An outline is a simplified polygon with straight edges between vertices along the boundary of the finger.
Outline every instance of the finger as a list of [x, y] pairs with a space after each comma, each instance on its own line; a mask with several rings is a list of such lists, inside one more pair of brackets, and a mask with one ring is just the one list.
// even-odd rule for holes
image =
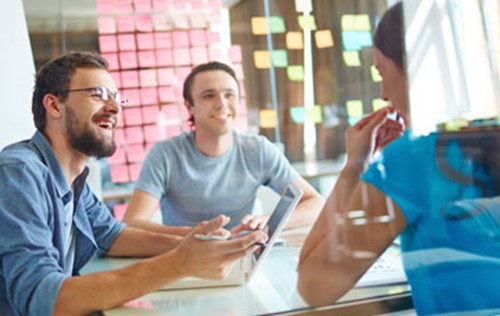
[[209, 221], [205, 221], [199, 224], [192, 230], [191, 234], [208, 234], [220, 229], [229, 222], [229, 217], [228, 217], [224, 215], [220, 215], [216, 217]]
[[360, 120], [354, 125], [360, 129], [367, 125], [368, 123], [373, 122], [371, 121], [379, 116], [387, 116], [387, 112], [388, 113], [392, 110], [388, 107], [384, 108], [383, 108], [371, 113]]
[[253, 219], [253, 216], [251, 215], [245, 215], [241, 221], [242, 224], [249, 224], [247, 223]]
[[376, 112], [377, 114], [373, 116], [373, 117], [364, 127], [364, 128], [368, 133], [372, 133], [382, 126], [384, 125], [384, 124], [388, 119], [387, 114], [387, 110], [385, 111], [381, 111], [386, 109], [382, 109]]
[[253, 246], [256, 243], [264, 243], [267, 239], [267, 234], [262, 231], [254, 231], [249, 234], [245, 236], [229, 240], [230, 241], [224, 241], [222, 244], [223, 249], [226, 254], [241, 251]]

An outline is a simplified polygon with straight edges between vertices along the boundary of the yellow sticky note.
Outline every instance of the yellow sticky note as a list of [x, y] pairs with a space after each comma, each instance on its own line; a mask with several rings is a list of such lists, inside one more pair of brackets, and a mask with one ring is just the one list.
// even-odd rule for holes
[[267, 21], [266, 17], [252, 17], [251, 20], [251, 24], [252, 34], [257, 35], [265, 35], [269, 33], [269, 30]]
[[259, 51], [254, 51], [254, 63], [256, 68], [259, 69], [269, 69], [271, 65], [271, 59], [269, 51], [265, 50], [257, 50]]
[[347, 14], [343, 14], [341, 18], [341, 26], [342, 30], [353, 30], [355, 29], [356, 21], [356, 15]]
[[354, 29], [360, 31], [367, 31], [371, 30], [370, 20], [368, 15], [366, 14], [359, 14], [355, 16], [355, 20]]
[[314, 33], [315, 41], [316, 41], [316, 45], [318, 49], [323, 48], [333, 47], [334, 45], [333, 37], [331, 31], [331, 30], [326, 29], [328, 30], [319, 30]]
[[260, 111], [259, 115], [260, 119], [260, 127], [263, 128], [275, 128], [276, 126], [276, 112], [272, 109], [264, 109]]
[[372, 65], [371, 68], [370, 67], [372, 81], [377, 82], [381, 82], [382, 80], [382, 78], [379, 71], [378, 70], [375, 66], [376, 65]]
[[374, 112], [380, 109], [381, 108], [388, 106], [389, 103], [388, 102], [383, 100], [384, 99], [377, 98], [372, 100], [372, 109]]
[[311, 12], [312, 10], [312, 0], [295, 0], [295, 6], [296, 12]]
[[303, 81], [304, 79], [304, 69], [302, 65], [293, 65], [287, 67], [287, 75], [289, 80], [292, 81]]
[[343, 54], [343, 58], [346, 65], [350, 67], [357, 67], [361, 66], [361, 62], [359, 52], [357, 51], [344, 51]]
[[363, 116], [363, 104], [362, 100], [350, 100], [346, 102], [346, 106], [347, 112], [348, 117], [359, 117]]
[[307, 109], [307, 116], [308, 120], [313, 121], [315, 124], [320, 123], [323, 121], [322, 113], [321, 108], [319, 105], [315, 105], [313, 108], [309, 109]]
[[309, 29], [313, 31], [317, 29], [315, 18], [313, 15], [308, 16], [304, 16], [300, 15], [299, 17], [298, 15], [298, 23], [302, 30], [307, 29]]
[[287, 32], [286, 35], [286, 48], [289, 49], [303, 49], [303, 33], [301, 32]]

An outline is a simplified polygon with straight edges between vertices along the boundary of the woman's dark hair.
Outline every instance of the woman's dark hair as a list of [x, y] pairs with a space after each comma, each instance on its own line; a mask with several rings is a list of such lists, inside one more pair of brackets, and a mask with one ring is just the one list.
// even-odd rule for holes
[[403, 7], [402, 2], [398, 2], [387, 10], [383, 15], [377, 26], [374, 36], [374, 45], [382, 54], [395, 62], [400, 69], [404, 69], [404, 55], [405, 51], [404, 38], [404, 30]]
[[93, 68], [108, 69], [108, 62], [98, 54], [91, 52], [72, 52], [51, 60], [41, 67], [35, 77], [35, 84], [32, 99], [32, 112], [35, 126], [38, 130], [43, 131], [46, 124], [46, 112], [43, 103], [44, 96], [49, 93], [56, 95], [63, 101], [66, 99], [71, 78], [78, 68]]

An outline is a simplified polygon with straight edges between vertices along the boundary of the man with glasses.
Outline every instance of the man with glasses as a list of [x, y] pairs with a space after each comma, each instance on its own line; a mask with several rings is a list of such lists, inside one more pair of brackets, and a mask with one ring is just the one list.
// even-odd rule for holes
[[[228, 220], [224, 215], [198, 225], [184, 238], [150, 232], [137, 228], [127, 227], [113, 218], [103, 203], [97, 199], [85, 182], [88, 171], [85, 165], [90, 157], [105, 157], [114, 153], [116, 146], [113, 137], [121, 107], [126, 101], [118, 92], [111, 76], [107, 71], [107, 61], [93, 53], [76, 52], [61, 56], [45, 64], [37, 74], [32, 102], [32, 112], [37, 130], [32, 138], [6, 147], [0, 154], [0, 253], [0, 315], [63, 315], [84, 314], [113, 307], [157, 289], [163, 285], [189, 275], [207, 278], [221, 278], [229, 272], [234, 260], [256, 249], [253, 243], [265, 241], [266, 237], [262, 232], [255, 232], [238, 240], [222, 241], [199, 241], [193, 234], [219, 233]], [[122, 269], [76, 277], [79, 271], [99, 251], [111, 256], [156, 256], [151, 259]]]

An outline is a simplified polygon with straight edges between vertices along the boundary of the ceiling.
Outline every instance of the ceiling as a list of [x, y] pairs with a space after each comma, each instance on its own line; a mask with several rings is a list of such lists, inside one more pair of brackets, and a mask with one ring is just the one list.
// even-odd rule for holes
[[[65, 31], [66, 32], [75, 32], [96, 31], [96, 0], [22, 0], [24, 8], [28, 26], [30, 32], [44, 33]], [[223, 0], [225, 7], [230, 7], [242, 0]]]

